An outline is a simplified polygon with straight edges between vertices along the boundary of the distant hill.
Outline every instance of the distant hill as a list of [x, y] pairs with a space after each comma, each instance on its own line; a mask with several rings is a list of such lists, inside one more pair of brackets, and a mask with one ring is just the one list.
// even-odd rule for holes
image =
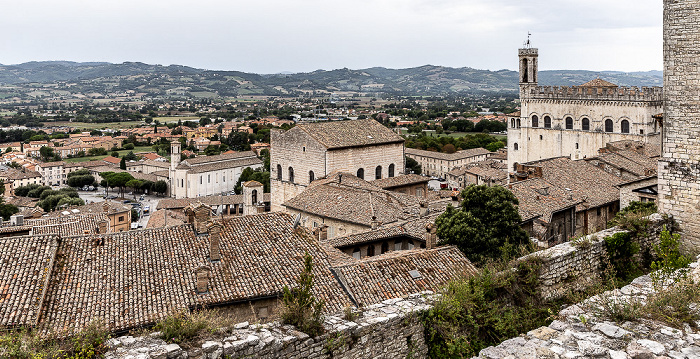
[[[74, 82], [72, 89], [91, 91], [136, 90], [152, 94], [167, 95], [188, 95], [207, 94], [211, 96], [227, 96], [255, 94], [274, 95], [295, 95], [312, 92], [367, 92], [409, 95], [432, 95], [471, 94], [487, 92], [517, 92], [518, 72], [507, 70], [492, 71], [467, 68], [455, 68], [429, 65], [404, 69], [391, 69], [380, 67], [356, 70], [348, 69], [322, 70], [306, 73], [256, 74], [234, 71], [213, 71], [177, 65], [162, 66], [133, 62], [118, 64], [100, 62], [80, 63], [65, 61], [46, 61], [42, 62], [32, 62], [16, 65], [0, 65], [0, 84], [16, 84]], [[582, 84], [597, 77], [624, 86], [662, 86], [662, 72], [656, 71], [627, 73], [611, 71], [598, 72], [575, 70], [540, 71], [540, 84], [545, 85], [569, 86]]]

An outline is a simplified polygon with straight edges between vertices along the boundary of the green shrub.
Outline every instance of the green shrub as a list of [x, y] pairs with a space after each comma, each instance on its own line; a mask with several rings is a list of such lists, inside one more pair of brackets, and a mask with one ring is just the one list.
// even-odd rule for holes
[[499, 273], [493, 265], [486, 267], [473, 277], [460, 279], [450, 282], [432, 309], [424, 315], [425, 334], [429, 356], [433, 358], [459, 358], [475, 356], [482, 349], [549, 323], [557, 306], [543, 301], [538, 290], [539, 284], [538, 276], [540, 263], [538, 259], [519, 263], [514, 271], [508, 270]]
[[634, 257], [635, 254], [639, 252], [639, 245], [634, 241], [631, 233], [627, 232], [619, 232], [604, 239], [607, 253], [615, 271], [617, 278], [623, 281], [628, 281], [643, 273]]
[[314, 276], [312, 272], [313, 265], [311, 255], [306, 253], [304, 259], [304, 268], [297, 281], [297, 287], [291, 289], [286, 286], [283, 289], [283, 306], [281, 315], [283, 323], [293, 325], [303, 332], [313, 337], [320, 335], [324, 332], [322, 312], [324, 305], [324, 301], [315, 298], [312, 292]]
[[653, 272], [651, 276], [655, 284], [671, 279], [676, 281], [685, 277], [687, 272], [684, 268], [688, 266], [691, 261], [680, 253], [680, 235], [676, 233], [670, 233], [664, 225], [661, 232], [659, 244], [654, 246], [654, 252], [656, 259], [651, 264], [651, 268]]
[[161, 332], [163, 339], [169, 342], [181, 343], [189, 340], [195, 337], [210, 327], [208, 317], [205, 312], [191, 313], [182, 311], [169, 316], [162, 321], [157, 323], [154, 329]]
[[107, 350], [105, 343], [109, 337], [108, 333], [101, 325], [94, 323], [72, 337], [59, 337], [55, 335], [45, 335], [26, 329], [20, 329], [0, 334], [0, 358], [35, 359], [83, 359], [100, 358]]

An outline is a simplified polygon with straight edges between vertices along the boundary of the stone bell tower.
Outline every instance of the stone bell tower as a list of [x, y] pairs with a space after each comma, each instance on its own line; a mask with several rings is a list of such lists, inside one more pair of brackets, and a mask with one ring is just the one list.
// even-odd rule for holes
[[673, 216], [681, 224], [683, 244], [689, 248], [700, 248], [700, 75], [700, 0], [664, 0], [664, 28], [663, 32], [664, 46], [664, 84], [663, 93], [664, 99], [662, 156], [659, 161], [658, 174], [658, 186], [659, 212]]
[[528, 33], [528, 39], [525, 43], [524, 47], [518, 50], [519, 62], [519, 72], [520, 96], [521, 100], [526, 97], [529, 92], [529, 90], [537, 86], [538, 82], [538, 49], [533, 47], [532, 49]]

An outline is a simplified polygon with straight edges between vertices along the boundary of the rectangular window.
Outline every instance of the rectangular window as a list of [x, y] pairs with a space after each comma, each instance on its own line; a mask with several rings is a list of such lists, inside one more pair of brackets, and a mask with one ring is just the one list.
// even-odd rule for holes
[[203, 176], [200, 176], [200, 184], [203, 184]]
[[118, 220], [119, 222], [123, 222], [125, 219], [125, 217], [123, 216], [119, 216]]
[[208, 183], [211, 183], [211, 177], [212, 176], [208, 175]]

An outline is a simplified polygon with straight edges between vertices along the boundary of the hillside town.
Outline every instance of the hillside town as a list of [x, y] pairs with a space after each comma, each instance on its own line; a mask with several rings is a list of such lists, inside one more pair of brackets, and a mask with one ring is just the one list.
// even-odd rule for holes
[[28, 92], [0, 98], [0, 358], [423, 358], [700, 358], [700, 224], [697, 168], [700, 81], [688, 69], [697, 69], [700, 1], [665, 2], [664, 86], [628, 87], [596, 77], [567, 87], [540, 84], [539, 51], [529, 40], [512, 55], [518, 69], [517, 95], [504, 91], [485, 96], [407, 96], [378, 93], [376, 85], [366, 94], [314, 91], [303, 96], [271, 94], [193, 99], [183, 95], [190, 90], [170, 90], [168, 100], [141, 89], [95, 89], [88, 97], [69, 93], [78, 83], [47, 83], [40, 94]]

